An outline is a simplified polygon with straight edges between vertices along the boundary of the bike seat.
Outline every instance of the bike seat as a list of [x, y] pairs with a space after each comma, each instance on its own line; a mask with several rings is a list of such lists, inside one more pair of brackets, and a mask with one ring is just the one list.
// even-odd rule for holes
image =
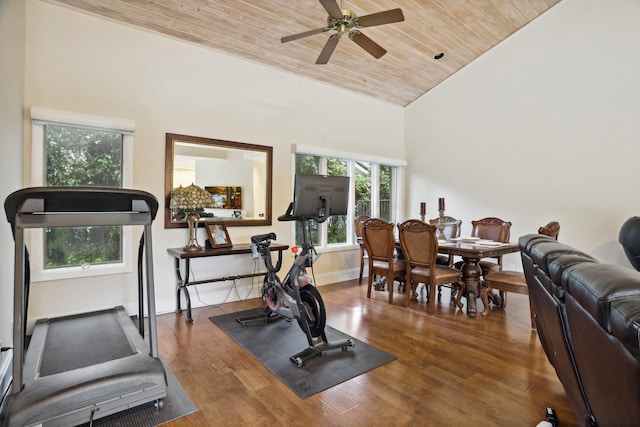
[[265, 234], [255, 235], [251, 237], [251, 242], [255, 244], [258, 244], [264, 242], [268, 242], [276, 239], [276, 234], [272, 232]]

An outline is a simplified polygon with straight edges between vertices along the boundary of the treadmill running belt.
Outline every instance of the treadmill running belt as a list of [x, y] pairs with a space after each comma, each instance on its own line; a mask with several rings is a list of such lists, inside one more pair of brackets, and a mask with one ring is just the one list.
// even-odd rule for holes
[[47, 320], [49, 324], [39, 372], [42, 377], [85, 367], [129, 356], [135, 354], [136, 352], [125, 332], [116, 313], [112, 310], [107, 310], [103, 312]]

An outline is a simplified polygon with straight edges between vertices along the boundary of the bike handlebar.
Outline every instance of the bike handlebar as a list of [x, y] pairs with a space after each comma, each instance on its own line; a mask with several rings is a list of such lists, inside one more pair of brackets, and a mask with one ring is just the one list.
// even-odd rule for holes
[[269, 242], [276, 239], [276, 234], [272, 232], [270, 233], [263, 234], [257, 235], [255, 235], [251, 237], [251, 242], [255, 244], [258, 244], [264, 242]]
[[285, 214], [279, 216], [278, 219], [280, 221], [301, 221], [312, 220], [317, 223], [322, 223], [326, 221], [330, 216], [295, 216], [291, 214], [293, 207], [293, 203], [290, 203]]

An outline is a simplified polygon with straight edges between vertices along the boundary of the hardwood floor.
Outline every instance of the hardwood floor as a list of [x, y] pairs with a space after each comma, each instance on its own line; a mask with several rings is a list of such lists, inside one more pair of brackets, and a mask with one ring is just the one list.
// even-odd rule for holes
[[470, 318], [451, 303], [449, 289], [443, 287], [441, 300], [427, 305], [423, 298], [412, 302], [410, 309], [402, 306], [404, 295], [396, 291], [394, 305], [388, 305], [386, 292], [372, 291], [372, 299], [366, 298], [366, 285], [358, 286], [357, 280], [318, 287], [327, 307], [328, 325], [397, 356], [397, 360], [306, 399], [300, 398], [229, 337], [209, 321], [208, 317], [260, 306], [262, 301], [258, 299], [194, 309], [194, 324], [185, 324], [185, 314], [165, 314], [158, 317], [159, 349], [199, 411], [165, 425], [170, 427], [191, 426], [441, 426], [534, 426], [543, 419], [545, 407], [555, 408], [562, 427], [578, 427], [556, 373], [547, 360], [535, 331], [531, 330], [527, 295], [509, 294], [509, 304], [505, 311], [493, 308], [487, 318]]

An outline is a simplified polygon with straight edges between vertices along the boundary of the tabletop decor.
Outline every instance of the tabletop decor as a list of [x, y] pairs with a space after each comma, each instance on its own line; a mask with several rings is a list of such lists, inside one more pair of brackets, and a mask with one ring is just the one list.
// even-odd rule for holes
[[420, 217], [422, 221], [425, 221], [426, 211], [426, 202], [420, 202]]
[[210, 193], [194, 184], [184, 187], [174, 188], [171, 192], [170, 206], [171, 210], [180, 210], [185, 212], [189, 231], [189, 237], [186, 246], [182, 249], [185, 251], [200, 251], [205, 249], [197, 243], [197, 226], [200, 216], [197, 211], [200, 209], [213, 207], [213, 200]]
[[439, 198], [439, 216], [437, 228], [438, 229], [437, 236], [439, 240], [446, 240], [446, 238], [444, 232], [445, 225], [444, 221], [445, 211], [445, 199], [443, 198]]
[[205, 226], [209, 239], [209, 245], [213, 248], [232, 247], [233, 245], [230, 238], [227, 230], [224, 224], [211, 222], [207, 222]]

